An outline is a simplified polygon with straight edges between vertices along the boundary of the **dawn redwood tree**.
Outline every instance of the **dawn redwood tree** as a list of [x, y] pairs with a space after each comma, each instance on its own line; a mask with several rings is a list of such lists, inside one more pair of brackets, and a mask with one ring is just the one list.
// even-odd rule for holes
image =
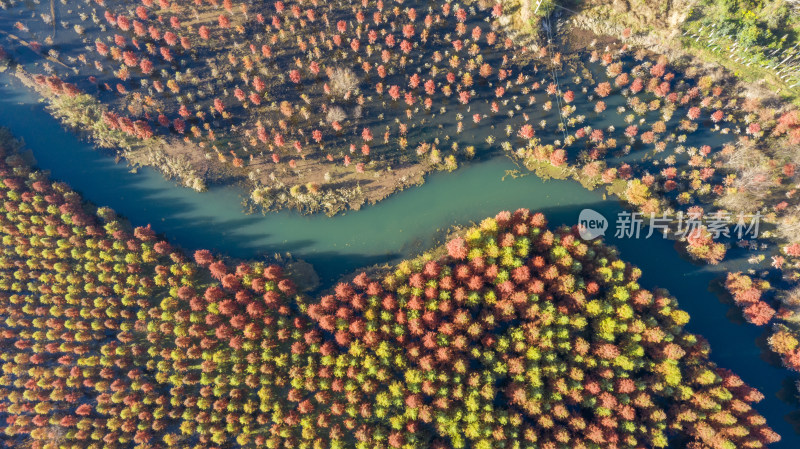
[[790, 143], [794, 145], [800, 143], [800, 110], [794, 109], [781, 115], [778, 119], [778, 123], [773, 130], [773, 133], [778, 136], [783, 135], [787, 135]]
[[164, 60], [168, 62], [172, 62], [173, 60], [174, 59], [170, 49], [166, 47], [160, 47], [159, 50], [161, 55]]
[[109, 53], [109, 47], [104, 43], [99, 40], [95, 42], [96, 49], [98, 53], [102, 56], [107, 56]]
[[129, 67], [135, 67], [138, 63], [138, 62], [137, 58], [133, 52], [129, 51], [125, 51], [122, 55], [123, 55], [123, 62]]
[[553, 151], [550, 157], [550, 161], [552, 165], [557, 166], [562, 166], [567, 161], [566, 153], [564, 149], [557, 149]]
[[634, 94], [636, 94], [640, 92], [643, 88], [644, 87], [643, 82], [640, 78], [635, 78], [633, 82], [631, 83], [630, 87], [630, 91]]
[[524, 139], [531, 139], [535, 136], [535, 131], [532, 125], [528, 124], [524, 124], [520, 129], [518, 133], [519, 136]]
[[607, 82], [603, 82], [598, 84], [595, 88], [595, 93], [602, 98], [606, 97], [610, 94], [611, 90], [611, 84]]
[[153, 73], [154, 67], [152, 63], [149, 59], [145, 58], [142, 58], [139, 62], [139, 67], [143, 74], [149, 75]]
[[230, 18], [226, 15], [221, 13], [218, 17], [218, 24], [220, 28], [225, 29], [230, 27], [231, 21], [230, 23]]
[[178, 37], [173, 32], [169, 31], [168, 30], [165, 34], [164, 32], [163, 38], [166, 44], [170, 46], [174, 46], [178, 41]]
[[121, 15], [119, 15], [116, 19], [116, 23], [119, 28], [124, 31], [126, 31], [130, 30], [131, 24], [130, 20], [125, 16]]
[[373, 140], [373, 135], [370, 129], [365, 127], [362, 131], [362, 138], [365, 142], [369, 142]]
[[435, 93], [436, 85], [435, 87], [435, 82], [431, 79], [430, 79], [425, 82], [424, 87], [427, 95], [432, 95]]
[[596, 113], [601, 113], [606, 110], [606, 106], [605, 102], [601, 101], [597, 101], [599, 102], [596, 102], [595, 107], [594, 109]]
[[225, 108], [224, 104], [221, 99], [217, 98], [213, 99], [213, 104], [214, 108], [217, 112], [221, 114], [225, 112]]

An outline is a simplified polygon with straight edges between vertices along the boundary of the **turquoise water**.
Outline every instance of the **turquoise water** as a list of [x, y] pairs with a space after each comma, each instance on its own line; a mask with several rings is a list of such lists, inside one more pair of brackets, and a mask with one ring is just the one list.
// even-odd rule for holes
[[[203, 195], [172, 184], [152, 169], [141, 169], [137, 175], [64, 130], [43, 109], [34, 96], [4, 76], [0, 78], [0, 123], [24, 139], [42, 168], [51, 171], [53, 178], [65, 181], [96, 205], [110, 206], [136, 225], [148, 225], [188, 251], [206, 248], [241, 259], [288, 252], [313, 264], [320, 274], [324, 286], [362, 266], [399, 260], [419, 253], [439, 243], [449, 227], [468, 224], [501, 211], [523, 207], [545, 212], [552, 226], [575, 223], [581, 209], [589, 207], [612, 219], [622, 209], [616, 200], [604, 200], [601, 191], [588, 191], [572, 181], [543, 181], [532, 175], [502, 180], [507, 171], [517, 168], [508, 160], [502, 157], [464, 167], [452, 174], [431, 175], [425, 185], [402, 192], [374, 206], [331, 218], [319, 215], [305, 216], [293, 212], [247, 215], [242, 212], [241, 193], [232, 187], [215, 187]], [[762, 331], [752, 325], [730, 320], [731, 310], [708, 291], [708, 284], [726, 268], [743, 264], [737, 259], [717, 268], [695, 266], [679, 257], [670, 241], [659, 239], [621, 240], [610, 238], [606, 241], [618, 247], [622, 258], [642, 268], [644, 287], [666, 287], [693, 317], [687, 328], [709, 339], [713, 361], [738, 373], [746, 382], [762, 391], [766, 398], [755, 407], [784, 439], [775, 448], [800, 448], [800, 438], [784, 418], [798, 406], [779, 399], [786, 394], [784, 387], [792, 388], [788, 371], [761, 360]]]

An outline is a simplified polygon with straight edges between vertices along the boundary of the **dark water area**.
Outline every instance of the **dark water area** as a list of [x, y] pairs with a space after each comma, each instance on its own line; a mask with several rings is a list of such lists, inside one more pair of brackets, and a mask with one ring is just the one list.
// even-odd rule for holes
[[[41, 169], [50, 171], [54, 179], [65, 181], [97, 206], [110, 206], [137, 226], [151, 224], [155, 230], [188, 251], [205, 248], [236, 258], [253, 258], [288, 252], [311, 263], [320, 275], [324, 289], [340, 277], [366, 265], [395, 262], [418, 254], [442, 242], [447, 230], [456, 225], [468, 225], [500, 211], [525, 207], [545, 213], [551, 226], [576, 224], [581, 209], [592, 208], [612, 221], [623, 209], [617, 200], [606, 200], [601, 191], [589, 191], [572, 181], [544, 181], [532, 175], [513, 178], [506, 171], [518, 168], [504, 157], [464, 166], [453, 174], [432, 174], [425, 185], [402, 192], [378, 204], [331, 218], [320, 215], [305, 216], [289, 211], [250, 216], [242, 212], [242, 193], [233, 187], [213, 187], [202, 195], [167, 181], [157, 171], [147, 168], [131, 173], [129, 167], [96, 150], [65, 130], [47, 114], [35, 96], [4, 75], [0, 89], [0, 123], [26, 142]], [[692, 317], [686, 328], [707, 338], [712, 348], [711, 360], [739, 374], [746, 382], [762, 391], [766, 398], [755, 407], [784, 439], [775, 448], [800, 448], [800, 438], [786, 419], [798, 406], [783, 399], [794, 397], [792, 377], [788, 371], [766, 361], [762, 330], [743, 321], [731, 305], [722, 303], [709, 289], [709, 283], [728, 270], [747, 268], [740, 251], [734, 251], [720, 266], [696, 266], [680, 257], [671, 241], [655, 236], [645, 239], [616, 239], [613, 226], [607, 231], [606, 242], [618, 248], [621, 258], [642, 268], [641, 284], [647, 288], [666, 287]]]

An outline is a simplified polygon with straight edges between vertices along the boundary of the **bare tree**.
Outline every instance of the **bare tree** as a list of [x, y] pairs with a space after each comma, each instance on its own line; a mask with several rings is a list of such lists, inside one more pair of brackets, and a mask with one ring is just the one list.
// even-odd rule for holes
[[772, 185], [770, 172], [765, 168], [754, 166], [741, 171], [735, 184], [738, 189], [749, 193], [757, 197], [762, 198], [767, 195], [770, 187]]
[[726, 162], [729, 167], [739, 170], [743, 170], [755, 167], [761, 166], [767, 159], [756, 147], [752, 142], [740, 142], [735, 145], [734, 151], [727, 158]]
[[783, 304], [787, 307], [797, 309], [795, 308], [800, 308], [800, 286], [797, 286], [792, 289], [785, 291], [779, 296]]
[[328, 110], [326, 117], [327, 122], [330, 123], [337, 122], [341, 122], [347, 118], [347, 115], [343, 108], [336, 106], [331, 106]]
[[732, 153], [728, 155], [725, 161], [727, 168], [738, 172], [736, 180], [733, 185], [735, 192], [726, 194], [719, 202], [721, 206], [738, 212], [752, 212], [762, 206], [764, 198], [769, 195], [770, 187], [772, 186], [771, 173], [766, 164], [768, 160], [753, 143], [743, 143], [739, 142], [735, 147]]
[[359, 81], [356, 74], [351, 69], [347, 68], [337, 67], [330, 72], [330, 87], [333, 95], [342, 96], [355, 89], [358, 85]]
[[[776, 231], [780, 236], [790, 242], [795, 242], [800, 241], [800, 219], [795, 215], [787, 215], [782, 217], [777, 224]], [[798, 290], [798, 300], [800, 301], [800, 290]], [[800, 302], [797, 304], [800, 306]]]
[[67, 433], [66, 429], [58, 425], [49, 425], [46, 430], [46, 437], [43, 441], [41, 440], [37, 441], [30, 437], [21, 443], [20, 449], [29, 449], [33, 447], [37, 447], [36, 443], [40, 444], [43, 443], [49, 447], [60, 447], [66, 443], [66, 437]]

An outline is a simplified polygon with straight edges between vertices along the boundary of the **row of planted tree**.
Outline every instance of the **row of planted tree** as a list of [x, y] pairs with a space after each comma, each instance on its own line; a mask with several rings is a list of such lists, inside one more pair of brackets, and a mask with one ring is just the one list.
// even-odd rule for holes
[[575, 229], [548, 230], [543, 215], [525, 210], [501, 213], [449, 241], [445, 248], [400, 264], [378, 277], [362, 274], [316, 299], [303, 295], [278, 266], [257, 262], [228, 263], [201, 249], [189, 258], [147, 228], [129, 229], [112, 211], [87, 205], [76, 192], [31, 168], [10, 143], [5, 143], [0, 160], [3, 204], [0, 308], [5, 319], [0, 326], [0, 409], [7, 446], [60, 447], [475, 448], [630, 448], [678, 446], [696, 448], [760, 448], [779, 439], [750, 404], [762, 397], [734, 374], [709, 362], [705, 340], [682, 330], [689, 318], [665, 291], [647, 291], [638, 285], [639, 270], [617, 259], [612, 249], [576, 238]]

